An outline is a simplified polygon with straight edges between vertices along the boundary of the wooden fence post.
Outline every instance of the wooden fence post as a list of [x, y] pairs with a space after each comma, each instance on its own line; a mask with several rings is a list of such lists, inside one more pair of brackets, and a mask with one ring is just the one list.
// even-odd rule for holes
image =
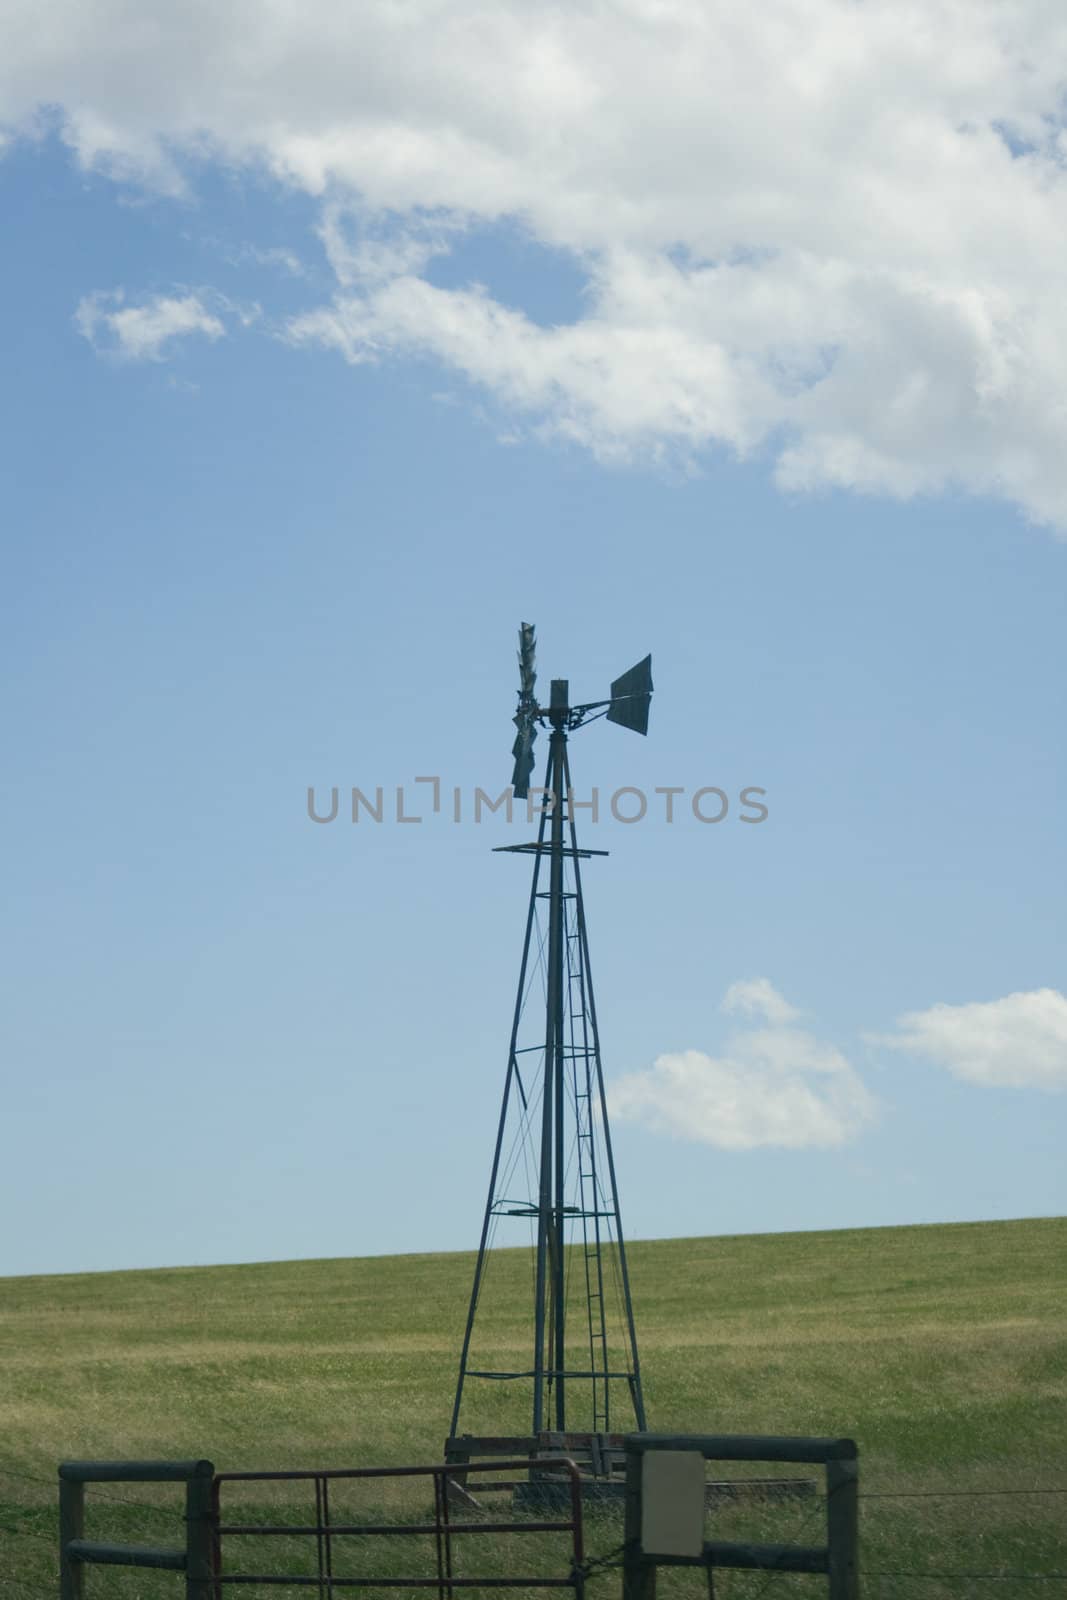
[[69, 1542], [84, 1538], [84, 1483], [67, 1479], [61, 1474], [59, 1484], [59, 1538], [60, 1600], [84, 1600], [84, 1568], [82, 1562], [69, 1553]]
[[643, 1458], [639, 1452], [631, 1448], [627, 1440], [625, 1499], [623, 1571], [623, 1600], [655, 1600], [656, 1588], [656, 1569], [654, 1563], [643, 1560], [641, 1550], [642, 1501], [642, 1480]]
[[214, 1600], [214, 1548], [213, 1484], [214, 1466], [210, 1461], [199, 1460], [186, 1484], [186, 1600]]
[[859, 1600], [858, 1518], [858, 1460], [852, 1459], [828, 1459], [826, 1466], [828, 1548], [829, 1560], [829, 1600]]

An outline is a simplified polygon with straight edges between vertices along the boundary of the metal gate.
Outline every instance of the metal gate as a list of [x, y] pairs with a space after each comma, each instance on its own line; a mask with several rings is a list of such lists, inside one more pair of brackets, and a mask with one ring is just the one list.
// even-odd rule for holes
[[[306, 1587], [329, 1600], [340, 1590], [366, 1588], [436, 1589], [439, 1600], [450, 1600], [457, 1589], [572, 1588], [578, 1600], [584, 1600], [584, 1555], [581, 1490], [578, 1469], [571, 1460], [538, 1461], [537, 1472], [564, 1474], [569, 1487], [570, 1517], [543, 1516], [506, 1520], [495, 1515], [477, 1519], [449, 1504], [448, 1479], [457, 1470], [447, 1464], [390, 1468], [272, 1472], [232, 1472], [217, 1474], [213, 1479], [214, 1577], [216, 1600], [224, 1600], [223, 1590], [229, 1586], [264, 1585]], [[457, 1546], [481, 1535], [524, 1534], [569, 1534], [569, 1564], [565, 1575], [469, 1573], [456, 1571]], [[352, 1521], [331, 1511], [331, 1488], [358, 1480], [386, 1481], [398, 1479], [431, 1480], [433, 1504], [432, 1520], [400, 1521]], [[309, 1518], [304, 1522], [224, 1521], [223, 1497], [228, 1485], [240, 1484], [307, 1483]], [[433, 1538], [432, 1571], [415, 1574], [357, 1575], [344, 1569], [345, 1545], [354, 1539], [413, 1537]], [[238, 1540], [253, 1538], [314, 1540], [313, 1573], [297, 1575], [226, 1570], [228, 1553]], [[530, 1458], [464, 1464], [463, 1473], [511, 1471], [530, 1474]]]

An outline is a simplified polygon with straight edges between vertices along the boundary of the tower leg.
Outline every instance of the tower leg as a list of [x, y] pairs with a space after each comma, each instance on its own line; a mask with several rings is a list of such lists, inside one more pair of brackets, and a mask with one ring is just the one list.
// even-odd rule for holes
[[542, 809], [538, 834], [538, 849], [534, 859], [534, 866], [510, 1041], [509, 1056], [486, 1205], [480, 1239], [474, 1279], [462, 1347], [457, 1384], [450, 1426], [450, 1437], [455, 1438], [457, 1434], [473, 1329], [486, 1260], [495, 1193], [498, 1179], [511, 1090], [514, 1083], [525, 1102], [517, 1065], [517, 1038], [530, 959], [531, 940], [538, 894], [542, 846], [546, 829], [547, 813]]
[[[546, 1375], [550, 1373], [555, 1395], [555, 1427], [563, 1429], [565, 1413], [564, 1363], [565, 1330], [563, 1231], [564, 1204], [563, 1115], [563, 997], [562, 993], [563, 947], [563, 881], [565, 734], [558, 727], [552, 732], [546, 785], [552, 796], [549, 907], [549, 931], [538, 1216], [538, 1233], [535, 1292], [533, 1432], [538, 1435], [544, 1428]], [[552, 1338], [546, 1341], [546, 1313]]]

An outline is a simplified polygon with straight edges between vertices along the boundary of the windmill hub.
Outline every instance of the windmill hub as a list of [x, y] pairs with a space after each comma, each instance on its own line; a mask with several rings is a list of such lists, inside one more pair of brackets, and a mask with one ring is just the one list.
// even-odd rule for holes
[[519, 659], [520, 681], [517, 712], [513, 720], [518, 730], [512, 751], [514, 758], [512, 784], [515, 798], [526, 798], [534, 761], [533, 750], [539, 723], [549, 723], [556, 732], [572, 731], [599, 716], [643, 735], [647, 733], [650, 700], [653, 690], [649, 655], [612, 683], [609, 699], [569, 706], [569, 680], [552, 679], [549, 704], [546, 709], [537, 703], [534, 692], [536, 681], [535, 658], [536, 642], [534, 625], [523, 623], [520, 627]]

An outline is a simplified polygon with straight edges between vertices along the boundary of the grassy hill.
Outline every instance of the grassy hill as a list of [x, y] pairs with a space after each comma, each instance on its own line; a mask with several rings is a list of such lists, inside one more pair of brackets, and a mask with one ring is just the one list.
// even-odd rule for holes
[[[631, 1270], [650, 1424], [656, 1431], [850, 1434], [860, 1443], [864, 1491], [1027, 1488], [1067, 1483], [1067, 1219], [634, 1243]], [[393, 1464], [441, 1458], [474, 1257], [459, 1253], [0, 1280], [0, 1567], [13, 1595], [52, 1593], [55, 1464], [63, 1458], [208, 1456], [223, 1469]], [[530, 1271], [526, 1252], [500, 1252], [492, 1270], [514, 1289], [501, 1334], [523, 1334]], [[1016, 1498], [1011, 1527], [1038, 1527], [1043, 1550], [1059, 1552], [1052, 1524], [1067, 1519], [1067, 1497]], [[131, 1577], [93, 1572], [91, 1595], [177, 1593], [173, 1579]], [[988, 1527], [991, 1504], [963, 1500], [973, 1534]], [[515, 1432], [528, 1425], [517, 1409]]]

